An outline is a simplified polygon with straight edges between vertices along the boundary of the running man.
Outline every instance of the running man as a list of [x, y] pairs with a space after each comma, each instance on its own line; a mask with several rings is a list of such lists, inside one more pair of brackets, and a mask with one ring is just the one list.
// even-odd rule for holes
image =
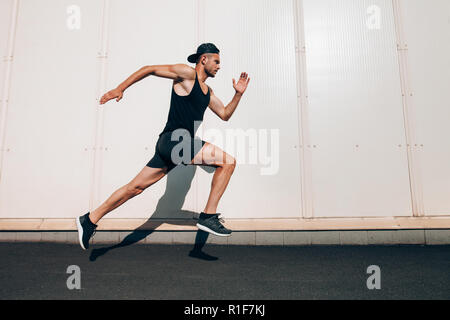
[[[118, 102], [122, 99], [124, 91], [134, 83], [150, 75], [166, 78], [173, 80], [170, 109], [167, 123], [156, 144], [154, 156], [136, 177], [127, 184], [117, 190], [99, 207], [93, 211], [76, 218], [80, 245], [84, 250], [88, 249], [90, 239], [94, 234], [98, 221], [108, 213], [139, 194], [162, 178], [177, 165], [206, 165], [216, 167], [213, 177], [209, 197], [203, 212], [199, 216], [197, 228], [218, 236], [229, 236], [232, 232], [221, 224], [220, 214], [216, 213], [219, 202], [227, 186], [236, 165], [236, 160], [218, 147], [195, 137], [198, 122], [203, 120], [204, 112], [208, 106], [221, 120], [228, 121], [236, 109], [248, 85], [250, 79], [245, 72], [241, 73], [239, 80], [231, 79], [236, 93], [230, 103], [226, 106], [215, 96], [213, 90], [204, 83], [210, 77], [214, 78], [220, 68], [220, 51], [213, 43], [204, 43], [198, 47], [196, 53], [189, 56], [187, 60], [191, 63], [196, 64], [195, 69], [185, 64], [145, 66], [134, 73], [116, 88], [102, 96], [99, 104], [104, 104], [110, 100], [114, 99]], [[187, 133], [183, 138], [188, 138], [191, 148], [184, 148], [180, 152], [172, 152], [179, 143], [179, 134], [180, 130]], [[188, 156], [188, 163], [179, 160], [181, 153], [184, 160]]]

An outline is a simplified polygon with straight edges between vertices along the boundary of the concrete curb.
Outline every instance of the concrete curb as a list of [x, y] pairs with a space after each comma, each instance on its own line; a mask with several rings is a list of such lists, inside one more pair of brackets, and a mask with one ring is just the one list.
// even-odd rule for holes
[[[397, 245], [401, 244], [432, 245], [450, 245], [450, 229], [419, 229], [417, 230], [361, 230], [309, 231], [234, 231], [230, 237], [220, 237], [209, 235], [206, 240], [206, 244], [233, 245], [274, 245], [281, 246], [304, 245]], [[205, 238], [206, 233], [201, 236], [194, 231], [98, 231], [91, 240], [93, 244], [117, 244], [125, 240], [140, 244], [192, 244]], [[46, 242], [78, 244], [77, 231], [0, 231], [0, 242]]]

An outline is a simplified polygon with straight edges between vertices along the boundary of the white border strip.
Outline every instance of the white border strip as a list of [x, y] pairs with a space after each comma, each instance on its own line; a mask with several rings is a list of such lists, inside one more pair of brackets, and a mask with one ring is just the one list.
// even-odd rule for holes
[[[225, 219], [225, 225], [233, 231], [277, 231], [326, 230], [388, 230], [411, 229], [450, 229], [450, 216], [436, 216], [432, 217], [378, 217], [356, 218], [325, 218], [303, 219]], [[195, 219], [115, 219], [107, 218], [100, 221], [97, 230], [123, 231], [130, 230], [187, 231], [198, 230]], [[52, 218], [46, 219], [7, 219], [0, 219], [0, 231], [34, 231], [38, 230], [43, 231], [58, 231], [77, 230], [75, 218], [56, 219]]]

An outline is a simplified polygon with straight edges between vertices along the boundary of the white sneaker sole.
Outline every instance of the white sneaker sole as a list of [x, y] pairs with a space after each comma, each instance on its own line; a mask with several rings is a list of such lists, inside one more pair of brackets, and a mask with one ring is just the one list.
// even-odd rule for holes
[[206, 232], [213, 234], [217, 236], [224, 237], [228, 237], [232, 235], [230, 234], [220, 234], [212, 230], [207, 227], [197, 223], [196, 226], [200, 229]]
[[78, 230], [79, 242], [83, 250], [87, 250], [86, 249], [83, 244], [82, 237], [83, 239], [83, 229], [80, 222], [80, 217], [77, 217], [76, 220], [77, 228]]

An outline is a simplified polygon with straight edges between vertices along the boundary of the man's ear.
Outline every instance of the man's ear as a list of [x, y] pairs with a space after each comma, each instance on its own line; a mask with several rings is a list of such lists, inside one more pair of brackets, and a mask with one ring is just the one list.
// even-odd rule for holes
[[201, 56], [203, 57], [200, 58], [200, 62], [204, 65], [206, 65], [206, 64], [208, 60], [208, 59], [212, 57], [212, 54], [208, 53], [205, 54]]

